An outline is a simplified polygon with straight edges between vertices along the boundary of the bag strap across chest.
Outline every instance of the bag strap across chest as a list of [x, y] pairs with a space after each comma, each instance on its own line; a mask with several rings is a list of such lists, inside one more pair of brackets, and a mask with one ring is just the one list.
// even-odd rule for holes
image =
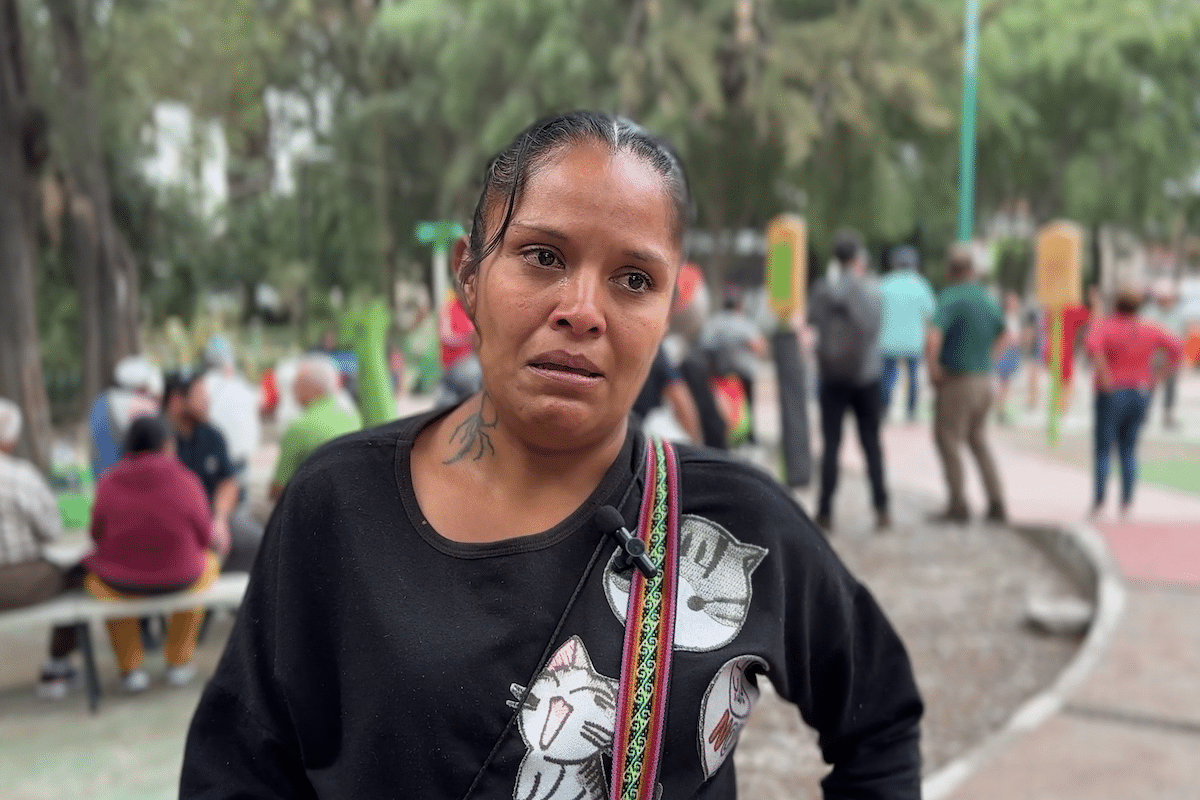
[[647, 554], [660, 568], [657, 575], [648, 579], [640, 570], [632, 570], [614, 736], [611, 800], [649, 800], [653, 797], [661, 758], [673, 646], [678, 574], [679, 506], [679, 469], [677, 456], [670, 443], [654, 438], [647, 439], [645, 481], [637, 534], [645, 545]]

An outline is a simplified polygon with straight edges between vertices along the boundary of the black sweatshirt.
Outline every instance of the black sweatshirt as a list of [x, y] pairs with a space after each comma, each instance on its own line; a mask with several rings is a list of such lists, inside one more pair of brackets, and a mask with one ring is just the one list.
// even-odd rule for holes
[[[644, 439], [632, 429], [620, 455], [588, 501], [558, 526], [539, 534], [473, 545], [442, 538], [425, 520], [415, 499], [409, 468], [413, 440], [435, 415], [427, 414], [351, 435], [323, 447], [297, 472], [272, 516], [231, 640], [190, 724], [181, 782], [181, 798], [406, 798], [458, 800], [474, 785], [472, 798], [602, 798], [606, 797], [629, 577], [610, 568], [615, 545], [595, 527], [594, 515], [602, 504], [618, 507], [631, 530], [636, 526]], [[765, 676], [819, 733], [821, 750], [833, 769], [824, 782], [826, 798], [919, 798], [919, 698], [905, 649], [868, 591], [852, 577], [798, 505], [767, 474], [710, 450], [681, 447], [681, 537], [676, 637], [660, 783], [663, 798], [735, 798], [732, 751]], [[531, 679], [534, 683], [519, 714], [514, 709]]]

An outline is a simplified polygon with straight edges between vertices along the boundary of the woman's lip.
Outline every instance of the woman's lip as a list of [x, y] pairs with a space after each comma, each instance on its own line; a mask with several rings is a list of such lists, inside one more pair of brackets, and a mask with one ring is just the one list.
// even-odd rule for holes
[[564, 369], [558, 369], [537, 363], [531, 363], [529, 368], [544, 378], [577, 387], [589, 387], [597, 384], [604, 378], [600, 374], [594, 373], [585, 374], [581, 372]]
[[587, 358], [581, 355], [572, 354], [565, 351], [551, 351], [539, 355], [530, 360], [530, 366], [555, 371], [572, 372], [589, 376], [602, 377], [602, 372], [596, 365]]

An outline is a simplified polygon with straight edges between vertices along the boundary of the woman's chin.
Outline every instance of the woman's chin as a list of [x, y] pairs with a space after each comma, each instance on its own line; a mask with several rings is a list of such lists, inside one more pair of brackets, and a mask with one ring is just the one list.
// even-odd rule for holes
[[624, 431], [625, 416], [614, 415], [609, 408], [598, 408], [595, 403], [556, 397], [541, 397], [527, 405], [520, 416], [527, 438], [542, 448], [554, 450], [572, 450], [603, 442]]

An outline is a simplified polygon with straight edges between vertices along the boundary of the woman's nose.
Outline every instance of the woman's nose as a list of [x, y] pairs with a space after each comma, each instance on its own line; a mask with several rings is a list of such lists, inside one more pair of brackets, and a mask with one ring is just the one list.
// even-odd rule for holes
[[604, 297], [602, 282], [598, 277], [586, 270], [576, 270], [564, 277], [558, 305], [555, 310], [554, 326], [570, 330], [577, 335], [588, 334], [597, 335], [603, 332], [606, 325], [603, 305]]

